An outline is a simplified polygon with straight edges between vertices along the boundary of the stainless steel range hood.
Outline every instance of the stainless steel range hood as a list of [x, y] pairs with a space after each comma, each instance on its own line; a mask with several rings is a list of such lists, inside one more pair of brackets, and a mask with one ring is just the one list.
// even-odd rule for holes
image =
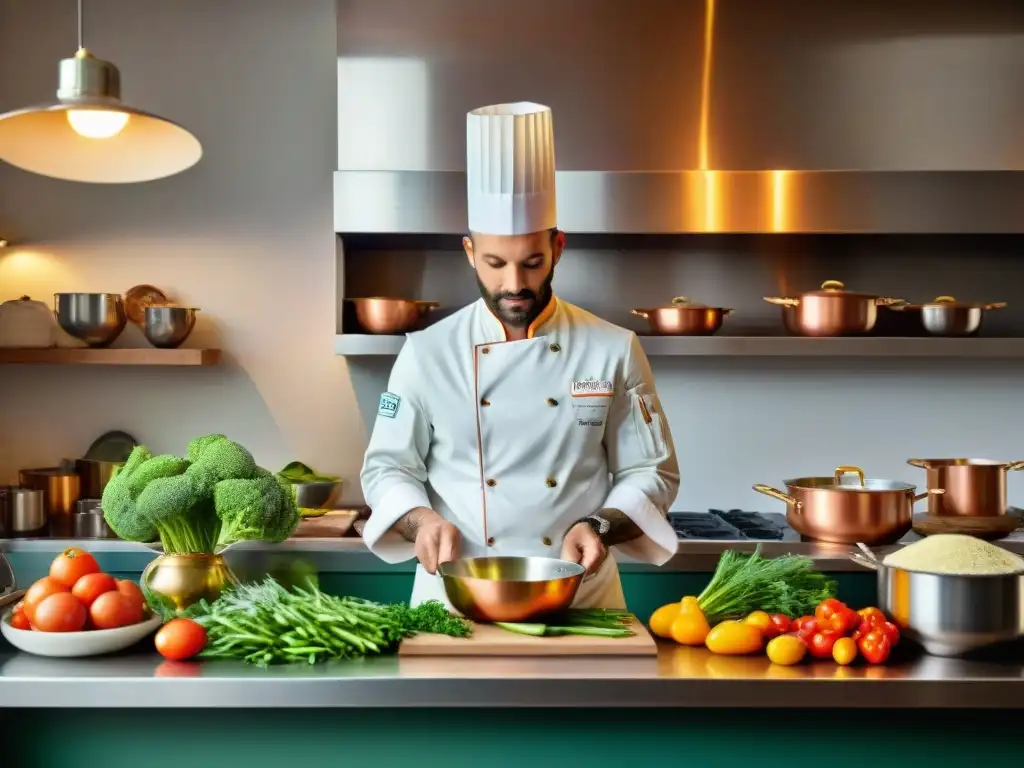
[[610, 233], [765, 232], [1024, 232], [1024, 4], [1013, 0], [902, 0], [836, 0], [828, 3], [782, 0], [637, 0], [626, 9], [620, 0], [430, 0], [338, 0], [339, 171], [335, 174], [335, 227], [338, 232], [460, 233], [465, 229], [464, 118], [469, 108], [505, 100], [528, 99], [550, 104], [555, 112], [560, 225], [568, 231]]

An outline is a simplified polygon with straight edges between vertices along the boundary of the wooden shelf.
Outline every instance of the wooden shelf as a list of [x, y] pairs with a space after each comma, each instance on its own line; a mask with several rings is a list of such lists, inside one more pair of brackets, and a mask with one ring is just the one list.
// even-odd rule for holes
[[185, 348], [171, 349], [141, 348], [58, 348], [42, 349], [0, 348], [0, 364], [90, 365], [151, 366], [213, 366], [220, 361], [221, 351], [217, 349], [189, 349]]
[[[850, 337], [830, 338], [723, 336], [702, 337], [641, 336], [641, 343], [649, 356], [760, 357], [858, 357], [974, 358], [1005, 359], [1024, 358], [1024, 338]], [[340, 334], [335, 337], [335, 354], [353, 357], [368, 356], [396, 356], [404, 343], [406, 337], [356, 334]]]

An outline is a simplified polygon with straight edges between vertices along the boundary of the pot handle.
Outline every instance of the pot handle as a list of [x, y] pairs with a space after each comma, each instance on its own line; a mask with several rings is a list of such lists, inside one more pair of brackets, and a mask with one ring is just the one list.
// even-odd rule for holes
[[898, 298], [884, 297], [877, 297], [875, 301], [876, 306], [881, 306], [893, 308], [898, 307], [902, 307], [908, 304], [906, 300]]
[[770, 486], [762, 484], [754, 484], [753, 490], [792, 506], [798, 511], [802, 506], [802, 503], [795, 498], [780, 491]]
[[923, 493], [918, 494], [913, 497], [912, 504], [922, 500], [926, 498], [930, 495], [941, 495], [945, 493], [945, 489], [929, 489]]
[[[930, 469], [927, 461], [920, 459], [911, 458], [906, 461], [909, 465], [924, 469]], [[1024, 462], [1022, 462], [1022, 466], [1024, 466]]]
[[632, 314], [645, 319], [649, 319], [649, 314], [647, 310], [633, 309], [631, 311]]
[[982, 309], [987, 311], [992, 310], [1004, 308], [1007, 306], [1007, 302], [996, 302], [994, 303], [986, 304], [981, 307]]
[[689, 298], [680, 296], [681, 297], [674, 297], [671, 301], [671, 306], [686, 306], [691, 303]]
[[1009, 463], [1006, 467], [1007, 472], [1011, 471], [1015, 471], [1019, 470], [1024, 469], [1024, 461], [1014, 461]]
[[840, 486], [842, 476], [846, 474], [855, 474], [859, 482], [859, 486], [863, 487], [865, 483], [864, 473], [863, 470], [854, 466], [844, 465], [837, 467], [834, 471], [834, 479], [836, 484]]
[[769, 297], [762, 297], [766, 302], [780, 306], [787, 307], [796, 307], [800, 305], [800, 300], [795, 298]]
[[870, 559], [859, 552], [853, 552], [848, 556], [852, 561], [866, 568], [877, 571], [880, 569], [880, 564], [875, 560]]

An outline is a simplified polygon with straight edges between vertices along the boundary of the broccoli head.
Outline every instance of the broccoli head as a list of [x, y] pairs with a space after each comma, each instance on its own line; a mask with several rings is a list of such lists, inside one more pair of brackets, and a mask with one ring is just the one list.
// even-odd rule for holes
[[153, 456], [145, 446], [138, 445], [134, 448], [125, 463], [114, 475], [104, 488], [101, 503], [105, 520], [110, 527], [121, 539], [146, 543], [158, 540], [158, 534], [152, 522], [138, 512], [136, 501], [137, 494], [132, 492], [132, 478]]
[[214, 488], [214, 509], [221, 524], [218, 548], [242, 540], [261, 540], [271, 542], [279, 542], [289, 538], [300, 519], [292, 491], [270, 473], [262, 469], [253, 479], [229, 479], [218, 482]]
[[241, 445], [221, 435], [212, 435], [195, 439], [189, 444], [188, 453], [192, 463], [187, 472], [193, 478], [203, 496], [212, 496], [214, 485], [219, 481], [231, 479], [248, 479], [254, 477], [257, 466], [253, 456]]

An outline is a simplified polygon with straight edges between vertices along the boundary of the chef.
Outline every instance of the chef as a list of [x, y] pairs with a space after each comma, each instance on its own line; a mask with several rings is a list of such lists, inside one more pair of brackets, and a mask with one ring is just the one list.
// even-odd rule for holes
[[557, 298], [552, 291], [553, 274], [566, 242], [557, 227], [552, 110], [531, 102], [482, 107], [467, 114], [468, 235], [462, 242], [482, 294], [479, 300], [428, 328], [408, 335], [382, 394], [360, 479], [371, 514], [362, 535], [369, 549], [389, 563], [418, 558], [412, 604], [436, 598], [449, 605], [436, 567], [459, 556], [547, 556], [580, 562], [588, 571], [573, 603], [579, 607], [625, 608], [617, 566], [609, 550], [660, 566], [676, 552], [677, 538], [665, 515], [679, 488], [678, 463], [650, 368], [636, 335]]

